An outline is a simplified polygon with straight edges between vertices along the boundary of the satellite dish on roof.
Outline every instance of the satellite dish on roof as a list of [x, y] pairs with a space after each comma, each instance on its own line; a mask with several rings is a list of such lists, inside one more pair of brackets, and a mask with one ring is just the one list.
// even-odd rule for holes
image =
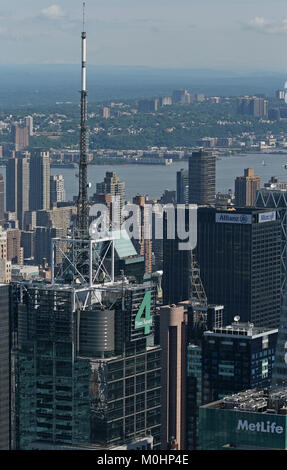
[[236, 322], [239, 322], [240, 320], [240, 316], [236, 315], [234, 318], [235, 323]]

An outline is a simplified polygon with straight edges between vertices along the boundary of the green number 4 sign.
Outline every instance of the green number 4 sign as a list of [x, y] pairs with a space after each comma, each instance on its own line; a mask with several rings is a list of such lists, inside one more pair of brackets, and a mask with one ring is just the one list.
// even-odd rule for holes
[[151, 328], [153, 320], [151, 314], [151, 292], [146, 292], [144, 298], [136, 316], [135, 321], [135, 329], [139, 329], [144, 328], [144, 334], [146, 335], [150, 333]]

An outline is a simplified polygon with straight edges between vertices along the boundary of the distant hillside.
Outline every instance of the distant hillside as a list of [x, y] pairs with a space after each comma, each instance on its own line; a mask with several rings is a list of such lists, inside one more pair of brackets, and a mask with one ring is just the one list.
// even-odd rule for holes
[[[102, 101], [112, 99], [124, 99], [165, 95], [169, 95], [174, 88], [188, 88], [196, 92], [200, 91], [208, 95], [234, 96], [244, 94], [263, 93], [273, 97], [275, 90], [282, 87], [287, 77], [279, 74], [254, 74], [249, 76], [227, 71], [176, 69], [161, 69], [146, 67], [108, 67], [88, 66], [88, 85], [90, 102]], [[0, 105], [2, 109], [21, 105], [25, 106], [30, 105], [50, 104], [58, 101], [67, 101], [78, 102], [79, 98], [77, 91], [80, 87], [80, 68], [75, 65], [46, 65], [34, 66], [0, 66]]]

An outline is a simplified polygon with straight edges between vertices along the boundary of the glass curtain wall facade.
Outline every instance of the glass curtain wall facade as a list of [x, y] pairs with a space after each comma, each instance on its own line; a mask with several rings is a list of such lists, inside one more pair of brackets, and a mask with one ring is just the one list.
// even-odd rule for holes
[[153, 343], [153, 325], [146, 332], [139, 320], [139, 311], [146, 298], [151, 300], [148, 306], [152, 321], [155, 305], [155, 288], [152, 284], [126, 286], [123, 295], [120, 288], [118, 293], [106, 291], [105, 304], [110, 305], [113, 296], [113, 309], [104, 308], [100, 305], [93, 305], [91, 310], [80, 310], [81, 294], [70, 286], [26, 285], [14, 285], [11, 303], [14, 322], [13, 373], [15, 383], [14, 394], [15, 434], [14, 439], [16, 449], [37, 448], [37, 442], [53, 445], [100, 445], [104, 448], [125, 444], [141, 437], [152, 436], [155, 449], [160, 447], [161, 379], [161, 349]]

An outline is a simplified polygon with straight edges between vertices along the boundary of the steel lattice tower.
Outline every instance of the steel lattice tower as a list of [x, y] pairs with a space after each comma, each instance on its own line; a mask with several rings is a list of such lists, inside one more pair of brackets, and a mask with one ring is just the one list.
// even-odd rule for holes
[[85, 2], [83, 5], [83, 31], [81, 35], [82, 41], [82, 76], [81, 99], [81, 119], [80, 142], [80, 152], [79, 175], [79, 193], [77, 203], [77, 223], [78, 237], [84, 239], [88, 238], [89, 226], [89, 209], [88, 196], [87, 163], [87, 99], [86, 76], [86, 43], [85, 20]]
[[194, 323], [198, 325], [198, 326], [207, 324], [207, 310], [208, 306], [206, 293], [200, 276], [200, 267], [195, 255], [191, 249], [190, 254], [190, 265], [189, 278], [190, 282], [189, 299], [191, 303], [193, 311], [194, 317]]

